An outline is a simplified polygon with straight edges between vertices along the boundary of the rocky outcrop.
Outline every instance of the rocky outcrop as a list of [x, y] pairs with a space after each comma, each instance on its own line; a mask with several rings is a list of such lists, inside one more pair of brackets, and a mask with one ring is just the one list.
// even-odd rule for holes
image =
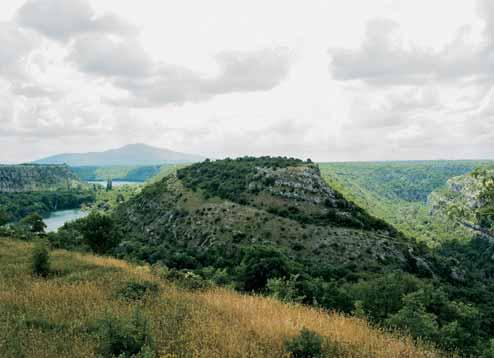
[[430, 210], [430, 214], [434, 216], [440, 216], [450, 221], [452, 225], [459, 225], [469, 230], [473, 233], [490, 240], [494, 240], [494, 229], [489, 212], [493, 211], [492, 195], [487, 192], [492, 192], [494, 185], [494, 168], [485, 168], [479, 169], [469, 174], [452, 178], [447, 183], [446, 187], [434, 192], [429, 195], [428, 204]]
[[21, 165], [0, 165], [0, 192], [9, 193], [20, 192], [47, 191], [61, 189], [71, 189], [80, 188], [83, 184], [67, 165], [45, 165], [23, 164]]

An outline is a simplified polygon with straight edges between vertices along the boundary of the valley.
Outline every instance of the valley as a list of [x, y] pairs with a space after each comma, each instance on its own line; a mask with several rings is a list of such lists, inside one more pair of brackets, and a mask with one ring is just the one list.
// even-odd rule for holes
[[[108, 187], [95, 183], [90, 184], [76, 175], [78, 169], [70, 170], [51, 187], [44, 187], [39, 191], [4, 192], [0, 198], [0, 211], [19, 220], [19, 224], [0, 229], [0, 241], [12, 248], [31, 250], [31, 242], [43, 241], [54, 258], [54, 276], [43, 280], [65, 287], [65, 275], [82, 275], [72, 263], [81, 252], [108, 256], [136, 263], [151, 273], [146, 279], [157, 283], [164, 291], [174, 290], [181, 300], [224, 299], [229, 301], [253, 299], [252, 304], [266, 305], [266, 309], [280, 309], [286, 305], [310, 310], [300, 314], [311, 318], [312, 307], [323, 312], [338, 312], [369, 327], [371, 334], [390, 334], [407, 347], [405, 357], [477, 356], [488, 357], [494, 312], [490, 298], [494, 293], [493, 266], [489, 259], [494, 246], [477, 231], [460, 224], [466, 222], [487, 232], [492, 229], [492, 162], [477, 162], [317, 163], [282, 157], [243, 158], [164, 165], [143, 183]], [[305, 323], [297, 329], [311, 328], [334, 345], [336, 357], [393, 357], [378, 343], [379, 350], [369, 349], [363, 342], [351, 343], [345, 337], [327, 338], [330, 331]], [[46, 233], [38, 233], [21, 217], [37, 212], [45, 216]], [[105, 176], [140, 168], [133, 166], [91, 168], [85, 172]], [[252, 349], [263, 357], [258, 341], [243, 340], [240, 348], [224, 347], [220, 349]], [[152, 331], [162, 352], [174, 352], [178, 345], [167, 345], [159, 338], [162, 332]], [[40, 312], [40, 320], [65, 327], [66, 323]], [[77, 282], [97, 284], [88, 270]], [[3, 352], [26, 351], [23, 342]], [[47, 333], [45, 326], [30, 326], [40, 334], [35, 340]], [[266, 350], [268, 355], [286, 348], [279, 344]], [[83, 333], [74, 333], [68, 339], [89, 340]], [[124, 320], [128, 313], [119, 310], [115, 319]], [[154, 303], [169, 299], [161, 295], [150, 299]], [[193, 308], [190, 319], [199, 319], [200, 313]], [[114, 301], [99, 301], [99, 310]], [[291, 328], [281, 334], [286, 338], [295, 333]], [[87, 346], [96, 353], [97, 339]], [[71, 183], [69, 188], [60, 188], [58, 182]], [[15, 318], [20, 333], [26, 328]], [[38, 170], [45, 170], [56, 167], [39, 165]], [[201, 341], [188, 341], [188, 349]], [[329, 322], [341, 319], [333, 315]], [[217, 304], [224, 309], [227, 301]], [[57, 257], [64, 257], [62, 267]], [[203, 329], [194, 323], [192, 328]]]

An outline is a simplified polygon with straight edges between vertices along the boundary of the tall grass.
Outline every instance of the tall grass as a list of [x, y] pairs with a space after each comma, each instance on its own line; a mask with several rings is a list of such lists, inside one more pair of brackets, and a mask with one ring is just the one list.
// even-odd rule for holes
[[[270, 298], [240, 295], [225, 289], [215, 289], [195, 292], [181, 290], [153, 275], [148, 267], [132, 265], [123, 261], [62, 251], [52, 251], [51, 256], [52, 275], [47, 279], [31, 276], [30, 260], [33, 248], [29, 243], [0, 239], [0, 357], [47, 357], [96, 357], [103, 344], [98, 325], [105, 317], [114, 317], [123, 322], [132, 320], [137, 309], [149, 324], [148, 328], [157, 357], [271, 357], [289, 357], [284, 351], [284, 342], [298, 334], [303, 327], [317, 333], [329, 344], [338, 345], [340, 357], [440, 357], [440, 353], [405, 336], [395, 336], [369, 326], [366, 321], [296, 305], [289, 305]], [[138, 299], [123, 299], [119, 293], [130, 283], [141, 282], [158, 289], [148, 291]]]

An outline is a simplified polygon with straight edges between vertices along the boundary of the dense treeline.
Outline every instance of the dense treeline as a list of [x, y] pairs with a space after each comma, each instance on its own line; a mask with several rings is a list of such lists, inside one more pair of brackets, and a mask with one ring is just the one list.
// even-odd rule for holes
[[394, 200], [402, 200], [410, 202], [426, 202], [429, 194], [444, 185], [449, 178], [465, 174], [475, 169], [481, 165], [493, 162], [483, 161], [435, 161], [415, 162], [410, 162], [354, 163], [342, 163], [320, 164], [322, 172], [328, 172], [346, 182], [353, 182], [371, 192], [376, 193], [379, 197]]
[[78, 208], [83, 204], [95, 201], [95, 193], [88, 190], [55, 190], [57, 191], [35, 192], [5, 193], [0, 194], [0, 209], [8, 214], [9, 221], [17, 221], [26, 216], [33, 213], [38, 213], [43, 216], [47, 216], [52, 211]]

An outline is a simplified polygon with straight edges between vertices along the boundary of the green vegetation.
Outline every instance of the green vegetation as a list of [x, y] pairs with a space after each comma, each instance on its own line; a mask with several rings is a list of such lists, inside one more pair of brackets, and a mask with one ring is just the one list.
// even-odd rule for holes
[[42, 277], [46, 277], [49, 275], [50, 271], [49, 253], [47, 248], [46, 243], [39, 241], [34, 247], [32, 257], [32, 271], [33, 275]]
[[465, 228], [452, 225], [450, 220], [445, 217], [431, 215], [431, 207], [427, 205], [427, 200], [431, 193], [444, 187], [448, 179], [473, 171], [477, 167], [493, 163], [488, 161], [440, 161], [422, 162], [413, 162], [352, 163], [334, 163], [320, 164], [321, 174], [330, 186], [341, 192], [344, 196], [366, 210], [371, 214], [392, 224], [406, 234], [430, 245], [436, 245], [440, 242], [458, 238], [471, 238], [471, 232]]
[[314, 332], [303, 328], [299, 335], [293, 338], [285, 343], [285, 350], [290, 353], [293, 358], [324, 358], [323, 349], [323, 340], [321, 336]]
[[[462, 170], [471, 162], [454, 162], [451, 167], [444, 163], [411, 163], [407, 170], [404, 163], [350, 164], [323, 165], [321, 171], [329, 185], [322, 179], [319, 168], [314, 163], [288, 158], [246, 158], [209, 161], [182, 167], [160, 180], [128, 193], [99, 190], [95, 208], [103, 204], [103, 194], [111, 205], [76, 222], [67, 224], [55, 234], [46, 235], [52, 247], [108, 254], [142, 264], [150, 264], [155, 275], [197, 295], [206, 295], [214, 286], [224, 286], [242, 292], [271, 297], [302, 307], [306, 305], [363, 318], [385, 330], [396, 330], [415, 339], [433, 343], [446, 352], [456, 352], [465, 357], [489, 356], [494, 332], [494, 280], [494, 244], [480, 235], [464, 241], [461, 226], [443, 231], [450, 219], [435, 220], [428, 214], [424, 197], [431, 197], [429, 190], [439, 193], [450, 175]], [[148, 330], [149, 315], [144, 314], [143, 320], [134, 320], [128, 310], [126, 316], [108, 315], [99, 336], [98, 349], [106, 354], [155, 354], [161, 342], [151, 322]], [[277, 341], [283, 352], [295, 357], [352, 356], [354, 347], [323, 335], [312, 326], [304, 324]], [[153, 278], [137, 279], [127, 277], [112, 291], [110, 299], [141, 307], [161, 296], [166, 289]], [[493, 181], [489, 170], [479, 170], [467, 177], [467, 183], [482, 184], [482, 189], [475, 198], [472, 217], [481, 229], [491, 230]], [[387, 218], [402, 230], [436, 246], [418, 243], [377, 217]], [[403, 194], [399, 188], [408, 181], [422, 183]], [[455, 187], [460, 196], [471, 192], [469, 184]], [[429, 183], [426, 179], [425, 171], [433, 172]], [[228, 305], [223, 301], [217, 308], [223, 310]], [[384, 184], [386, 193], [380, 192], [380, 183]], [[464, 183], [455, 178], [451, 183]]]
[[44, 217], [48, 216], [50, 212], [58, 210], [63, 210], [79, 208], [83, 204], [89, 203], [95, 201], [95, 193], [89, 190], [56, 190], [54, 191], [32, 192], [6, 193], [1, 193], [0, 198], [0, 211], [7, 213], [9, 221], [17, 221], [26, 216], [33, 213], [37, 213]]
[[31, 233], [38, 234], [44, 233], [46, 228], [46, 224], [43, 222], [43, 218], [38, 214], [37, 213], [33, 213], [23, 218], [20, 222], [21, 226], [25, 226]]
[[95, 212], [91, 212], [85, 219], [81, 221], [83, 223], [80, 229], [83, 239], [83, 243], [89, 247], [94, 253], [103, 254], [108, 252], [118, 244], [118, 239], [116, 236], [114, 222], [109, 216]]

